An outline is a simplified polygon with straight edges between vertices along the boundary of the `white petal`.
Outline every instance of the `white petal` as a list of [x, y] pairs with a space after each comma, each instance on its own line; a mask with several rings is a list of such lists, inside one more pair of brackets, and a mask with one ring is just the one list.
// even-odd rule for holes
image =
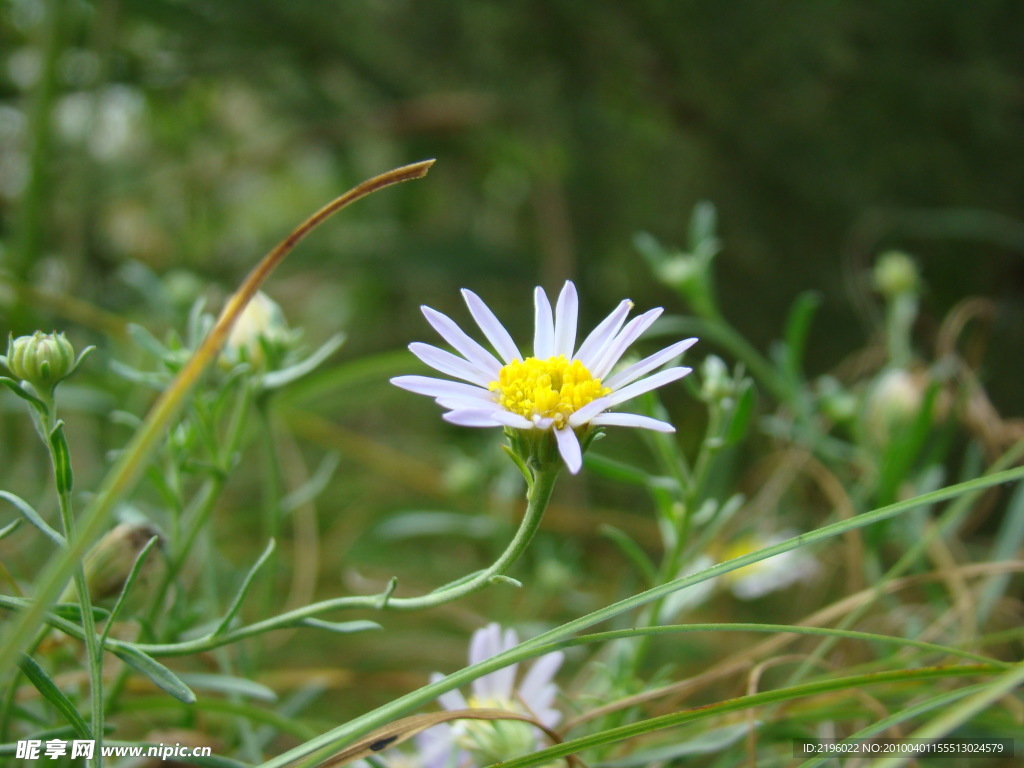
[[576, 339], [578, 318], [578, 296], [574, 284], [567, 280], [556, 303], [554, 326], [554, 355], [565, 355], [567, 359], [572, 359]]
[[492, 418], [501, 425], [519, 429], [532, 429], [535, 427], [534, 423], [520, 415], [499, 408], [492, 414]]
[[491, 400], [481, 397], [452, 396], [446, 395], [445, 396], [435, 397], [435, 402], [440, 406], [448, 410], [490, 410], [492, 407], [500, 412], [504, 411]]
[[494, 379], [471, 363], [449, 352], [424, 343], [414, 342], [408, 346], [411, 352], [427, 365], [442, 373], [476, 384], [486, 388]]
[[483, 410], [457, 409], [443, 413], [442, 418], [447, 422], [461, 426], [470, 427], [489, 428], [504, 426], [496, 421], [493, 416], [494, 411]]
[[533, 356], [540, 359], [546, 359], [554, 355], [554, 329], [551, 306], [545, 292], [541, 287], [536, 287], [535, 292], [535, 332]]
[[569, 421], [570, 426], [577, 427], [587, 422], [595, 416], [615, 405], [683, 377], [691, 372], [692, 368], [675, 367], [661, 371], [601, 398], [592, 401], [571, 415]]
[[599, 359], [606, 346], [619, 330], [633, 306], [633, 302], [627, 299], [622, 301], [614, 311], [609, 315], [591, 332], [575, 354], [575, 358], [580, 360], [589, 370], [594, 360]]
[[524, 677], [518, 689], [519, 694], [523, 702], [533, 711], [539, 706], [547, 706], [537, 700], [537, 696], [544, 688], [550, 684], [565, 658], [565, 653], [558, 651], [546, 655], [536, 660]]
[[415, 393], [437, 398], [445, 398], [454, 397], [493, 402], [493, 394], [485, 389], [468, 384], [430, 377], [410, 375], [391, 378], [390, 382], [396, 386]]
[[474, 293], [467, 289], [463, 289], [462, 294], [475, 321], [488, 340], [506, 363], [516, 359], [523, 360], [522, 356], [512, 337], [485, 303]]
[[[438, 695], [438, 699], [442, 706], [447, 710], [459, 710], [468, 708], [468, 704], [461, 692], [456, 689]], [[434, 683], [444, 679], [444, 675], [435, 672], [430, 677], [430, 682]]]
[[614, 390], [622, 387], [664, 364], [691, 347], [697, 342], [697, 338], [690, 338], [676, 343], [650, 356], [614, 375], [604, 381], [604, 385]]
[[614, 426], [639, 428], [668, 433], [675, 432], [675, 427], [669, 423], [644, 416], [635, 414], [619, 413], [608, 412], [599, 414], [590, 419], [589, 423], [594, 426]]
[[442, 313], [428, 307], [422, 306], [421, 310], [429, 323], [448, 343], [467, 359], [483, 371], [492, 375], [492, 380], [497, 378], [497, 374], [501, 367], [501, 363], [489, 352], [461, 330], [456, 323]]
[[655, 308], [630, 321], [609, 345], [599, 361], [589, 370], [594, 378], [603, 379], [619, 360], [628, 348], [663, 312], [663, 308]]
[[553, 430], [554, 432], [559, 451], [567, 467], [572, 474], [577, 474], [582, 467], [582, 451], [578, 440], [572, 429], [568, 427]]

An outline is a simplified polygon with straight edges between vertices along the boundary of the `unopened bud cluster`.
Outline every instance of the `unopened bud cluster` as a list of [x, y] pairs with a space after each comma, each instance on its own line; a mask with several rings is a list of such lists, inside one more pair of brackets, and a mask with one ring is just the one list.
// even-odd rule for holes
[[38, 392], [49, 392], [72, 371], [75, 365], [75, 349], [62, 333], [45, 333], [37, 331], [32, 335], [9, 339], [6, 361], [6, 365], [15, 378], [30, 383]]

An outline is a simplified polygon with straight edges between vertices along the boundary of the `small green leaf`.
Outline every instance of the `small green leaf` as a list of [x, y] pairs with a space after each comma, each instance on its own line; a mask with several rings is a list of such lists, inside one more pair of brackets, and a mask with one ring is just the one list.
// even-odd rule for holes
[[64, 420], [58, 420], [51, 431], [49, 436], [54, 462], [54, 474], [58, 491], [62, 494], [70, 494], [73, 487], [73, 474], [69, 449], [64, 431]]
[[22, 522], [22, 518], [17, 518], [6, 526], [0, 529], [0, 540], [1, 540], [15, 531], [19, 527]]
[[76, 735], [85, 739], [93, 738], [88, 725], [79, 713], [72, 701], [60, 690], [42, 667], [30, 656], [23, 654], [18, 664], [21, 670], [26, 677], [45, 699], [51, 703], [65, 718], [74, 730]]
[[193, 689], [241, 696], [247, 698], [273, 702], [277, 700], [277, 694], [271, 689], [254, 681], [228, 675], [201, 673], [182, 673], [179, 679]]
[[28, 521], [45, 535], [59, 547], [64, 548], [66, 545], [66, 539], [58, 532], [47, 524], [37, 512], [25, 501], [19, 497], [9, 492], [0, 490], [0, 498], [5, 499], [15, 506]]
[[317, 368], [344, 343], [345, 334], [336, 334], [308, 357], [292, 366], [265, 374], [261, 377], [260, 382], [263, 388], [267, 390], [278, 389], [303, 377]]
[[8, 377], [0, 377], [0, 383], [5, 385], [16, 395], [20, 398], [25, 400], [37, 408], [45, 408], [45, 404], [38, 398], [25, 389], [16, 381]]
[[176, 675], [169, 669], [133, 646], [124, 645], [111, 650], [119, 658], [177, 700], [190, 705], [196, 701], [196, 696], [188, 686]]
[[378, 630], [384, 628], [379, 624], [373, 621], [359, 620], [344, 622], [333, 622], [312, 618], [305, 618], [297, 622], [297, 626], [302, 626], [321, 629], [340, 634], [348, 634], [365, 631]]
[[805, 291], [796, 300], [791, 310], [787, 321], [785, 334], [784, 375], [791, 383], [796, 384], [802, 380], [802, 367], [805, 347], [814, 315], [822, 303], [821, 295], [814, 291]]

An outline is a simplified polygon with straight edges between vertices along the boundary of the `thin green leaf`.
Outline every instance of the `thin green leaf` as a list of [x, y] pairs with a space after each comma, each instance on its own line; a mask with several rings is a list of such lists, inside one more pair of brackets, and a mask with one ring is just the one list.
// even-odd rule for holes
[[111, 629], [123, 606], [127, 596], [135, 582], [148, 555], [161, 539], [154, 534], [138, 553], [130, 571], [126, 578], [116, 601], [110, 613], [110, 619], [104, 628], [101, 638], [101, 646], [105, 644]]
[[494, 536], [498, 527], [497, 521], [492, 518], [449, 512], [413, 510], [394, 515], [385, 520], [374, 529], [374, 534], [383, 540], [392, 541], [425, 536], [458, 536], [486, 540]]
[[[990, 557], [991, 561], [1009, 560], [1016, 557], [1024, 541], [1024, 484], [1020, 484], [1015, 490], [1008, 504], [1007, 509], [995, 541]], [[992, 609], [1005, 592], [1010, 580], [1008, 575], [996, 575], [991, 578], [981, 591], [976, 614], [978, 624], [984, 627]]]
[[53, 543], [62, 548], [66, 546], [66, 541], [63, 535], [48, 525], [36, 511], [25, 501], [16, 495], [9, 492], [0, 490], [0, 498], [5, 499], [17, 508], [28, 522], [49, 538]]
[[594, 768], [632, 768], [646, 766], [687, 756], [720, 752], [740, 739], [750, 731], [750, 727], [746, 722], [732, 724], [708, 730], [695, 737], [670, 745], [634, 752], [625, 758], [597, 763]]
[[344, 343], [345, 335], [340, 333], [333, 336], [312, 354], [300, 362], [286, 368], [277, 371], [273, 371], [263, 375], [260, 380], [262, 387], [267, 390], [279, 389], [307, 375], [318, 367]]
[[740, 442], [746, 435], [751, 419], [756, 398], [756, 391], [751, 380], [747, 379], [741, 386], [740, 391], [735, 401], [734, 409], [724, 437], [725, 444], [731, 446]]
[[73, 475], [70, 452], [64, 431], [64, 420], [58, 420], [51, 431], [49, 437], [53, 459], [55, 480], [58, 492], [62, 494], [70, 494], [73, 487]]
[[0, 540], [1, 540], [12, 533], [20, 526], [23, 521], [22, 518], [17, 518], [9, 524], [0, 529]]
[[193, 689], [220, 693], [271, 702], [276, 702], [277, 694], [271, 689], [254, 681], [229, 675], [201, 673], [182, 673], [178, 678]]
[[158, 360], [162, 360], [168, 355], [169, 351], [166, 346], [159, 341], [149, 330], [138, 324], [130, 323], [126, 329], [129, 336], [132, 340], [151, 355]]
[[45, 408], [45, 404], [38, 398], [22, 387], [20, 383], [8, 377], [0, 377], [0, 384], [6, 385], [15, 395], [31, 404], [37, 408]]
[[375, 622], [366, 620], [359, 620], [344, 622], [332, 622], [309, 617], [297, 622], [297, 626], [302, 626], [321, 629], [340, 634], [348, 634], [365, 631], [378, 630], [384, 629], [381, 625]]
[[864, 686], [894, 683], [918, 682], [931, 679], [993, 673], [991, 668], [973, 666], [963, 667], [957, 666], [901, 670], [836, 678], [738, 697], [703, 707], [669, 714], [605, 730], [543, 749], [526, 756], [502, 762], [500, 768], [525, 768], [546, 763], [599, 746], [616, 743], [664, 729], [762, 705], [794, 700], [813, 695], [859, 689]]
[[232, 620], [238, 612], [256, 574], [269, 557], [276, 547], [275, 539], [271, 539], [263, 552], [246, 575], [231, 605], [212, 634], [214, 636], [222, 633], [228, 628]]
[[128, 645], [122, 645], [111, 650], [119, 658], [177, 700], [190, 705], [196, 701], [196, 696], [182, 680], [169, 669], [138, 649]]
[[665, 479], [656, 477], [643, 469], [597, 454], [590, 453], [585, 456], [585, 463], [588, 470], [592, 471], [605, 478], [618, 482], [646, 487], [656, 482], [663, 484]]
[[93, 736], [88, 725], [79, 713], [73, 702], [60, 690], [42, 667], [30, 656], [22, 654], [18, 664], [22, 672], [25, 676], [46, 700], [50, 702], [66, 719], [76, 735], [84, 739], [91, 739]]
[[653, 585], [657, 583], [657, 576], [656, 567], [638, 543], [625, 532], [618, 528], [609, 524], [601, 524], [600, 533], [614, 543], [628, 560], [638, 571], [646, 584]]
[[787, 319], [784, 337], [785, 341], [784, 368], [784, 375], [794, 385], [800, 384], [804, 378], [802, 373], [804, 352], [814, 316], [822, 301], [820, 294], [815, 291], [805, 291], [796, 299]]
[[336, 452], [331, 452], [325, 457], [309, 480], [281, 499], [280, 505], [283, 512], [291, 512], [299, 507], [312, 501], [324, 491], [341, 462], [341, 455]]

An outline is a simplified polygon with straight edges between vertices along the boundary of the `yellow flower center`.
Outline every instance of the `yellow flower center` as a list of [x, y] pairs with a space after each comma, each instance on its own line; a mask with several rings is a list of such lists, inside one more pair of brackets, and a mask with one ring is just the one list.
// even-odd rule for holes
[[491, 382], [488, 389], [497, 394], [499, 404], [508, 411], [518, 414], [532, 421], [537, 417], [553, 419], [556, 429], [565, 426], [570, 415], [595, 399], [610, 394], [612, 390], [602, 386], [600, 379], [594, 378], [579, 360], [568, 361], [564, 355], [542, 359], [530, 357], [523, 361], [513, 360], [500, 370], [498, 380]]

